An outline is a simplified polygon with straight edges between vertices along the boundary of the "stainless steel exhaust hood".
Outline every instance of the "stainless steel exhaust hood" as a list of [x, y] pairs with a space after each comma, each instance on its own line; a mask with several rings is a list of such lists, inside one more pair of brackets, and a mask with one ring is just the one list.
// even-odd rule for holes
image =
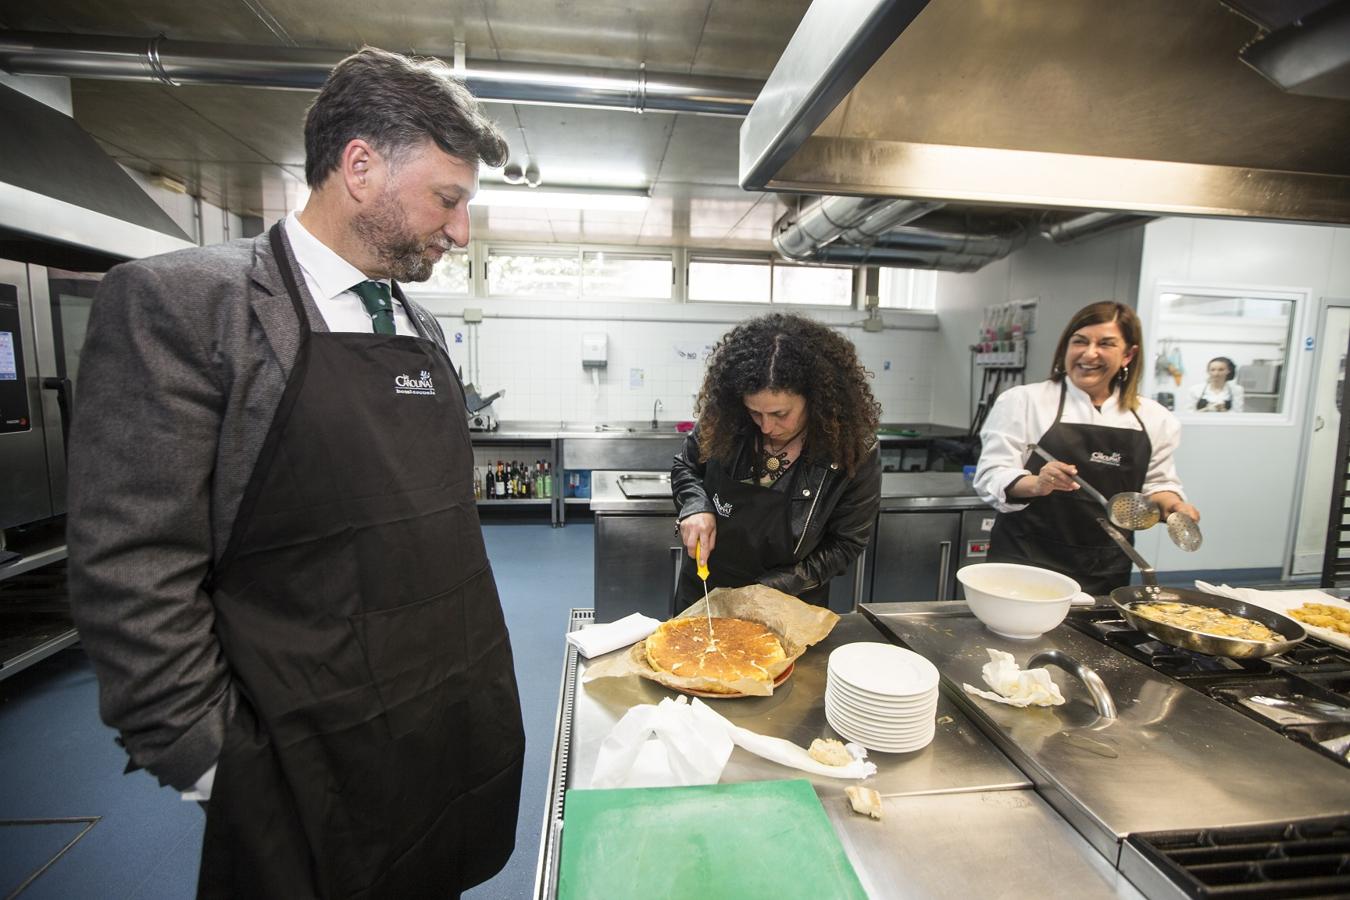
[[1073, 0], [1022, 0], [1016, 3], [963, 0], [815, 0], [741, 128], [740, 181], [744, 188], [835, 195], [884, 196], [982, 206], [1213, 216], [1350, 224], [1350, 101], [1286, 93], [1244, 63], [1240, 52], [1261, 34], [1257, 26], [1214, 0]]
[[170, 217], [131, 179], [73, 119], [11, 88], [0, 86], [0, 156], [0, 257], [73, 269], [102, 270], [117, 262], [195, 245]]

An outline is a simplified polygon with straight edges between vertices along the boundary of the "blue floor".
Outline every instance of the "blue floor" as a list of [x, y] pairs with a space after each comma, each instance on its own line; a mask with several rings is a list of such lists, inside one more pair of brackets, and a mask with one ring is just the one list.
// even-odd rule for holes
[[[124, 898], [128, 900], [175, 900], [194, 897], [204, 817], [197, 804], [185, 802], [141, 771], [124, 777], [125, 753], [113, 743], [114, 733], [99, 722], [95, 678], [83, 653], [77, 648], [64, 651], [0, 683], [0, 823], [22, 820], [24, 824], [0, 824], [0, 895], [6, 898], [31, 878], [22, 900], [70, 900], [74, 898]], [[533, 886], [564, 648], [563, 636], [569, 608], [593, 605], [593, 529], [589, 522], [576, 522], [557, 530], [542, 524], [488, 524], [484, 531], [511, 635], [527, 736], [527, 754], [515, 853], [499, 876], [464, 895], [472, 900], [529, 897]]]

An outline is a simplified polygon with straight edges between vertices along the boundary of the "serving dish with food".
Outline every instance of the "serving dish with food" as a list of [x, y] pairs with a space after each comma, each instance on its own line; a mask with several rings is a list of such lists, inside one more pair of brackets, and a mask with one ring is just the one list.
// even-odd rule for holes
[[836, 614], [760, 584], [736, 588], [718, 588], [657, 628], [651, 635], [628, 648], [598, 659], [587, 668], [583, 683], [609, 677], [638, 676], [694, 696], [722, 699], [771, 695], [792, 673], [795, 661], [811, 646], [826, 637], [840, 618]]
[[1231, 588], [1226, 585], [1214, 586], [1197, 581], [1196, 587], [1208, 592], [1219, 593], [1263, 607], [1297, 620], [1311, 636], [1344, 649], [1350, 649], [1350, 603], [1319, 589], [1269, 590], [1258, 590], [1250, 588]]

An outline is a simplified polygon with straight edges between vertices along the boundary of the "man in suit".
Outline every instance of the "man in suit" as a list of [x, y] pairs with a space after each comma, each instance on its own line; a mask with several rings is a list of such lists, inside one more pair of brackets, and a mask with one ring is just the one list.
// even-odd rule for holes
[[71, 440], [70, 587], [75, 620], [99, 678], [102, 717], [119, 732], [132, 762], [191, 798], [207, 800], [200, 897], [450, 897], [498, 872], [514, 846], [524, 741], [509, 642], [477, 515], [463, 393], [435, 318], [403, 296], [396, 282], [425, 280], [445, 251], [466, 243], [478, 165], [505, 162], [506, 142], [445, 65], [367, 48], [336, 66], [305, 118], [307, 205], [259, 237], [127, 263], [108, 272], [93, 307]]

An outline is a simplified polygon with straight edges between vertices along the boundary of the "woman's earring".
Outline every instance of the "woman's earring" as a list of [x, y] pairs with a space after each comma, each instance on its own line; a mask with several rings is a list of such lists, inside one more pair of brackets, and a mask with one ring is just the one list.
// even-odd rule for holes
[[1122, 366], [1118, 376], [1119, 380], [1123, 383], [1127, 381], [1129, 376], [1129, 364]]

